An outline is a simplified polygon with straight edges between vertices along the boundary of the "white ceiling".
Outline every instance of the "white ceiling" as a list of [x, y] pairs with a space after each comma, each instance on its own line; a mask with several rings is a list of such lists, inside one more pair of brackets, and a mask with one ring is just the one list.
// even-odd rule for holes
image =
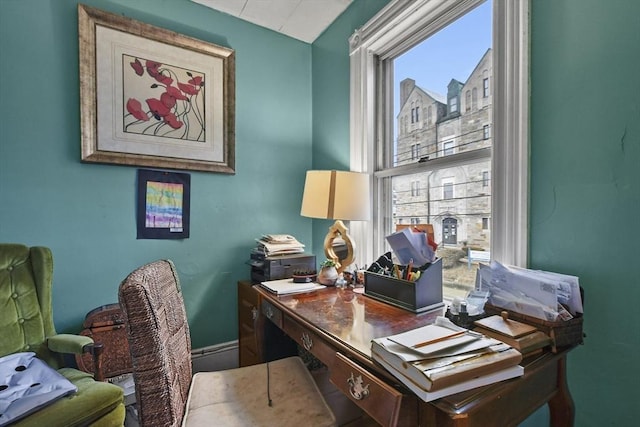
[[191, 0], [197, 3], [228, 14], [311, 44], [354, 0]]

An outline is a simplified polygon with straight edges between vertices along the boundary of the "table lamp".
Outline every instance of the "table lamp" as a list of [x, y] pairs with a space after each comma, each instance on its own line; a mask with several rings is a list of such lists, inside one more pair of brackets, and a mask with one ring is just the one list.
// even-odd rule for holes
[[[355, 257], [355, 245], [348, 234], [348, 230], [342, 221], [363, 220], [370, 220], [369, 191], [369, 175], [364, 173], [346, 171], [326, 170], [309, 170], [306, 175], [301, 211], [301, 215], [306, 217], [336, 220], [325, 237], [324, 246], [325, 256], [336, 263], [336, 268], [339, 273], [352, 263]], [[346, 247], [346, 256], [340, 259], [334, 249], [334, 239], [342, 238]]]

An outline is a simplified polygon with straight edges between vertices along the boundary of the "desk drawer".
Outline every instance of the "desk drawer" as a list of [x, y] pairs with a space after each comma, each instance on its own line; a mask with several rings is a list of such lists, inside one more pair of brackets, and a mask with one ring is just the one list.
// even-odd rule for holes
[[278, 328], [283, 329], [283, 316], [282, 311], [269, 302], [262, 298], [261, 305], [261, 310], [263, 315], [268, 319], [274, 323]]
[[362, 409], [383, 426], [396, 426], [398, 419], [402, 398], [402, 393], [380, 380], [374, 375], [338, 352], [335, 357], [335, 362], [331, 369], [331, 382]]
[[330, 368], [334, 362], [336, 351], [329, 345], [318, 335], [308, 330], [289, 318], [285, 316], [283, 329], [286, 334], [293, 339], [306, 350], [310, 352], [322, 362]]

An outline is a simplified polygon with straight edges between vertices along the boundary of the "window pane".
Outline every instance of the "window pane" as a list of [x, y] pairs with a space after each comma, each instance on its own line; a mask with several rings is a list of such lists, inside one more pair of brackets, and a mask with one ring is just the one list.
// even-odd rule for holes
[[483, 185], [487, 177], [485, 173], [490, 166], [490, 160], [483, 160], [472, 164], [401, 176], [391, 177], [393, 196], [393, 219], [387, 234], [395, 231], [396, 224], [432, 224], [434, 228], [435, 238], [439, 245], [438, 256], [443, 258], [443, 281], [446, 295], [464, 296], [473, 286], [477, 264], [473, 264], [470, 269], [466, 259], [468, 248], [488, 251], [490, 243], [489, 222], [491, 207], [491, 197], [489, 187]]
[[[393, 146], [386, 151], [393, 154], [388, 165], [393, 196], [385, 198], [392, 201], [393, 206], [385, 212], [393, 212], [393, 220], [388, 223], [389, 233], [394, 231], [396, 224], [432, 223], [439, 248], [438, 255], [443, 258], [445, 297], [462, 296], [474, 286], [477, 263], [468, 264], [466, 258], [469, 248], [490, 250], [491, 189], [489, 182], [490, 158], [484, 157], [470, 163], [446, 165], [463, 153], [491, 147], [492, 95], [490, 89], [493, 62], [492, 51], [492, 2], [485, 2], [396, 58], [392, 59], [394, 104], [393, 125]], [[423, 168], [420, 172], [409, 174], [393, 168], [418, 162]], [[418, 106], [426, 108], [427, 114], [425, 121], [419, 121]], [[429, 161], [435, 159], [446, 162], [430, 168]], [[409, 121], [413, 124], [404, 126]]]

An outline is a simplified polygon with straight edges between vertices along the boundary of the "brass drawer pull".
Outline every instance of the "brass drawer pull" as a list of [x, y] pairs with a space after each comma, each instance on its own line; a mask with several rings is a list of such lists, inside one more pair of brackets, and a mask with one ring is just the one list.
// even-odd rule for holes
[[354, 375], [352, 371], [350, 378], [347, 381], [349, 388], [350, 393], [353, 398], [357, 400], [362, 400], [366, 398], [370, 393], [369, 388], [369, 384], [363, 385], [363, 380], [361, 374], [354, 378]]
[[265, 314], [267, 318], [272, 319], [273, 315], [274, 317], [274, 312], [271, 306], [267, 305], [265, 308]]
[[313, 343], [312, 339], [307, 332], [303, 332], [302, 335], [301, 339], [303, 346], [305, 350], [310, 351], [313, 345]]

